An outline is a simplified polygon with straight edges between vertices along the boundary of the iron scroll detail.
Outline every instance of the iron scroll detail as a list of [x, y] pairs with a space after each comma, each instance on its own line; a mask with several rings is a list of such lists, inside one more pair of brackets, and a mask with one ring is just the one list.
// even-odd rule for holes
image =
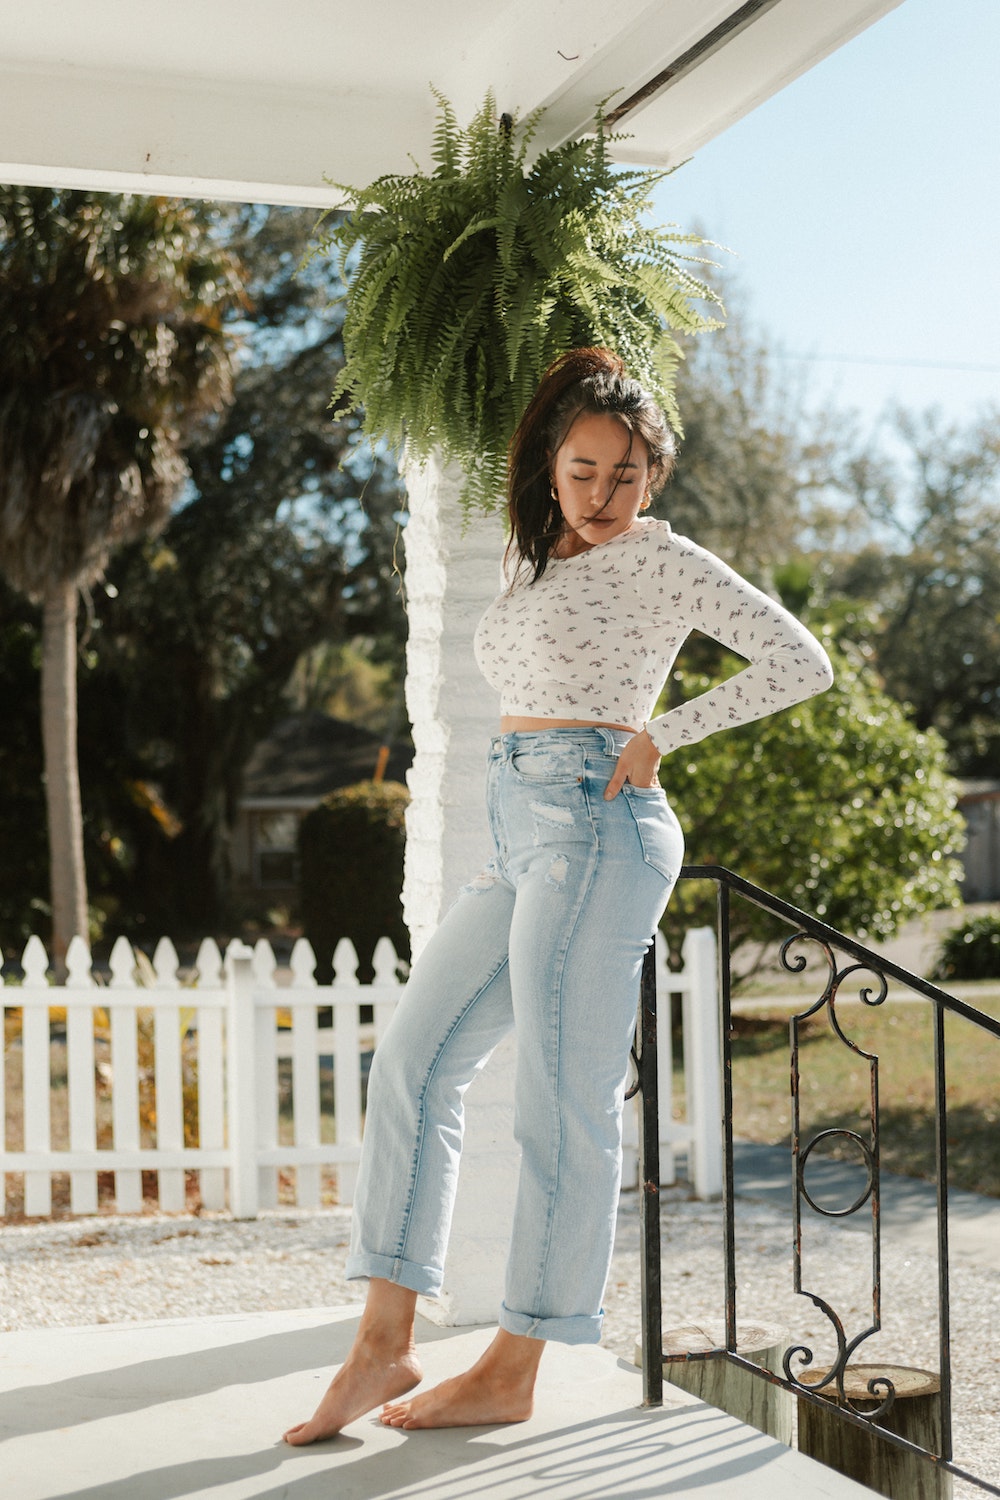
[[[878, 1005], [888, 998], [888, 985], [907, 998], [927, 1002], [932, 1027], [934, 1106], [934, 1188], [937, 1252], [937, 1363], [939, 1430], [925, 1439], [905, 1436], [890, 1419], [878, 1425], [879, 1443], [903, 1459], [920, 1461], [925, 1472], [951, 1476], [1000, 1499], [1000, 1484], [955, 1462], [952, 1428], [953, 1399], [950, 1302], [949, 1187], [946, 1021], [959, 1020], [992, 1046], [1000, 1043], [1000, 1020], [825, 922], [722, 865], [684, 865], [678, 879], [715, 885], [721, 1046], [720, 1088], [723, 1135], [723, 1281], [719, 1310], [724, 1311], [725, 1333], [716, 1348], [685, 1354], [685, 1359], [722, 1359], [753, 1379], [793, 1393], [808, 1407], [835, 1408], [834, 1429], [871, 1431], [872, 1423], [885, 1416], [897, 1394], [891, 1378], [872, 1364], [848, 1366], [852, 1352], [880, 1327], [878, 1071], [873, 1057], [854, 1044], [837, 1011], [837, 996], [850, 986], [855, 1004]], [[791, 1022], [795, 1044], [799, 1028], [809, 1017], [830, 1025], [839, 1042], [869, 1066], [873, 1104], [866, 1126], [842, 1117], [814, 1121], [814, 1134], [805, 1137], [796, 1104], [792, 1194], [795, 1215], [796, 1287], [828, 1320], [836, 1337], [836, 1352], [828, 1371], [804, 1370], [814, 1362], [811, 1333], [800, 1332], [798, 1344], [774, 1370], [741, 1354], [737, 1341], [738, 1259], [735, 1208], [738, 1146], [733, 1137], [733, 1063], [734, 901], [776, 920], [794, 935], [784, 946], [782, 962], [787, 973], [803, 975], [818, 950], [825, 960], [826, 978], [820, 995]], [[832, 1303], [841, 1299], [802, 1289], [801, 1218], [814, 1230], [859, 1213], [871, 1214], [873, 1316], [871, 1325], [850, 1339]], [[645, 1404], [657, 1404], [663, 1364], [659, 1216], [653, 1209], [657, 1178], [651, 1162], [646, 1164], [640, 1206], [644, 1274], [642, 1338]], [[852, 1201], [830, 1204], [829, 1189], [820, 1192], [820, 1147], [832, 1138], [819, 1127], [837, 1125], [837, 1141], [862, 1158], [865, 1170], [861, 1189], [840, 1195]], [[655, 1161], [658, 1142], [654, 1109], [656, 1048], [646, 1021], [655, 1007], [655, 984], [647, 998], [644, 972], [641, 1045], [636, 1050], [653, 1075], [641, 1083], [644, 1129]], [[831, 1379], [838, 1392], [820, 1390], [820, 1377]], [[854, 1403], [878, 1405], [875, 1411], [859, 1411]], [[840, 1399], [846, 1384], [854, 1401]], [[813, 946], [810, 956], [800, 950], [806, 941]]]
[[[831, 945], [801, 929], [785, 939], [780, 948], [780, 964], [790, 973], [802, 975], [808, 967], [810, 957], [800, 949], [807, 944], [821, 953], [826, 971], [822, 991], [817, 1000], [790, 1018], [791, 1139], [793, 1195], [794, 1292], [807, 1297], [829, 1322], [836, 1340], [836, 1356], [822, 1377], [803, 1381], [801, 1372], [813, 1364], [814, 1352], [803, 1344], [792, 1346], [783, 1357], [784, 1376], [792, 1386], [803, 1390], [834, 1386], [838, 1400], [868, 1422], [876, 1422], [887, 1414], [895, 1400], [895, 1386], [887, 1375], [875, 1376], [866, 1383], [870, 1397], [878, 1403], [873, 1410], [860, 1411], [845, 1393], [845, 1376], [849, 1363], [862, 1343], [881, 1330], [881, 1233], [880, 1218], [878, 1056], [863, 1049], [847, 1035], [835, 1005], [845, 983], [853, 976], [868, 975], [875, 983], [858, 987], [858, 1000], [868, 1006], [882, 1005], [888, 994], [887, 976], [871, 963], [851, 963], [841, 968]], [[823, 1296], [803, 1285], [802, 1218], [803, 1207], [822, 1218], [848, 1219], [870, 1205], [870, 1230], [872, 1253], [872, 1315], [870, 1325], [849, 1339], [842, 1319]], [[867, 1140], [859, 1130], [842, 1127], [824, 1128], [806, 1139], [802, 1125], [802, 1026], [808, 1021], [818, 1021], [824, 1016], [837, 1040], [868, 1064], [870, 1092]], [[848, 1204], [834, 1208], [820, 1202], [807, 1186], [806, 1169], [813, 1151], [822, 1144], [835, 1141], [858, 1149], [866, 1173], [863, 1187]], [[798, 1374], [791, 1367], [798, 1361]]]

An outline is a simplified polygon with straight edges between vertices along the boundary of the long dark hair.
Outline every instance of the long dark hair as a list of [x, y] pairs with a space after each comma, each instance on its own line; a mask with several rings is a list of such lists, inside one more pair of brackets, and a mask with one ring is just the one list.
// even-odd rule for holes
[[541, 577], [564, 522], [557, 500], [552, 497], [550, 476], [551, 462], [577, 418], [583, 413], [610, 414], [620, 420], [630, 434], [630, 442], [639, 436], [648, 451], [650, 489], [659, 489], [671, 475], [676, 453], [674, 438], [662, 410], [650, 394], [627, 373], [621, 357], [603, 348], [579, 348], [562, 355], [546, 371], [510, 442], [508, 469], [508, 505], [511, 533], [508, 551], [527, 561], [533, 570], [532, 582]]

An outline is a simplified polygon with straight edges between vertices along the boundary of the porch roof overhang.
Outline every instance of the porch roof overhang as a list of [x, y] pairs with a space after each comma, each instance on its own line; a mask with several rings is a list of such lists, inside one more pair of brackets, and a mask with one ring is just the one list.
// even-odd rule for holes
[[431, 84], [449, 98], [463, 124], [492, 87], [500, 109], [523, 115], [543, 105], [542, 147], [585, 133], [602, 99], [631, 138], [614, 148], [623, 160], [671, 167], [894, 7], [902, 0], [620, 0], [439, 0], [378, 0], [352, 6], [324, 0], [170, 0], [78, 0], [25, 7], [22, 0], [0, 0], [0, 181], [320, 205], [338, 200], [329, 178], [354, 184], [428, 163], [435, 110]]

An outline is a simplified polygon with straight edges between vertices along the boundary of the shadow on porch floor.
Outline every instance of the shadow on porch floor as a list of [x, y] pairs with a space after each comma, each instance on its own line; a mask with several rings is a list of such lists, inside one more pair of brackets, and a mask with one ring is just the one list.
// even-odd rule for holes
[[[551, 1346], [543, 1364], [536, 1415], [525, 1425], [406, 1434], [383, 1428], [367, 1416], [336, 1439], [309, 1449], [291, 1449], [277, 1441], [282, 1428], [310, 1413], [334, 1365], [343, 1359], [357, 1324], [357, 1308], [333, 1308], [83, 1328], [30, 1330], [0, 1335], [0, 1462], [5, 1500], [172, 1500], [176, 1497], [211, 1497], [215, 1500], [332, 1500], [516, 1500], [617, 1500], [668, 1495], [703, 1500], [792, 1500], [867, 1496], [870, 1492], [668, 1385], [662, 1411], [642, 1411], [639, 1373], [604, 1349]], [[471, 1363], [489, 1340], [492, 1329], [440, 1329], [424, 1323], [419, 1334], [429, 1384]]]

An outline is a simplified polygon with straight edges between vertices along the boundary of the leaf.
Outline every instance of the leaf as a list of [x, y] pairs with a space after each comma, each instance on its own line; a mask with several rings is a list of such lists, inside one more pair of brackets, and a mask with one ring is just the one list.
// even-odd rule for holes
[[546, 150], [529, 163], [529, 148], [542, 112], [500, 130], [494, 96], [489, 93], [467, 127], [461, 128], [447, 98], [435, 91], [438, 114], [431, 145], [432, 172], [384, 176], [365, 188], [342, 187], [351, 209], [340, 220], [322, 219], [315, 253], [332, 257], [347, 285], [344, 330], [345, 364], [334, 391], [364, 411], [364, 429], [373, 442], [406, 443], [419, 455], [438, 445], [465, 469], [464, 504], [494, 508], [502, 503], [506, 447], [525, 404], [551, 360], [575, 344], [614, 346], [676, 421], [673, 378], [681, 352], [673, 333], [701, 333], [719, 324], [701, 308], [719, 304], [716, 294], [697, 276], [698, 254], [709, 246], [700, 237], [648, 226], [649, 194], [665, 173], [614, 165], [600, 109], [592, 134]]

